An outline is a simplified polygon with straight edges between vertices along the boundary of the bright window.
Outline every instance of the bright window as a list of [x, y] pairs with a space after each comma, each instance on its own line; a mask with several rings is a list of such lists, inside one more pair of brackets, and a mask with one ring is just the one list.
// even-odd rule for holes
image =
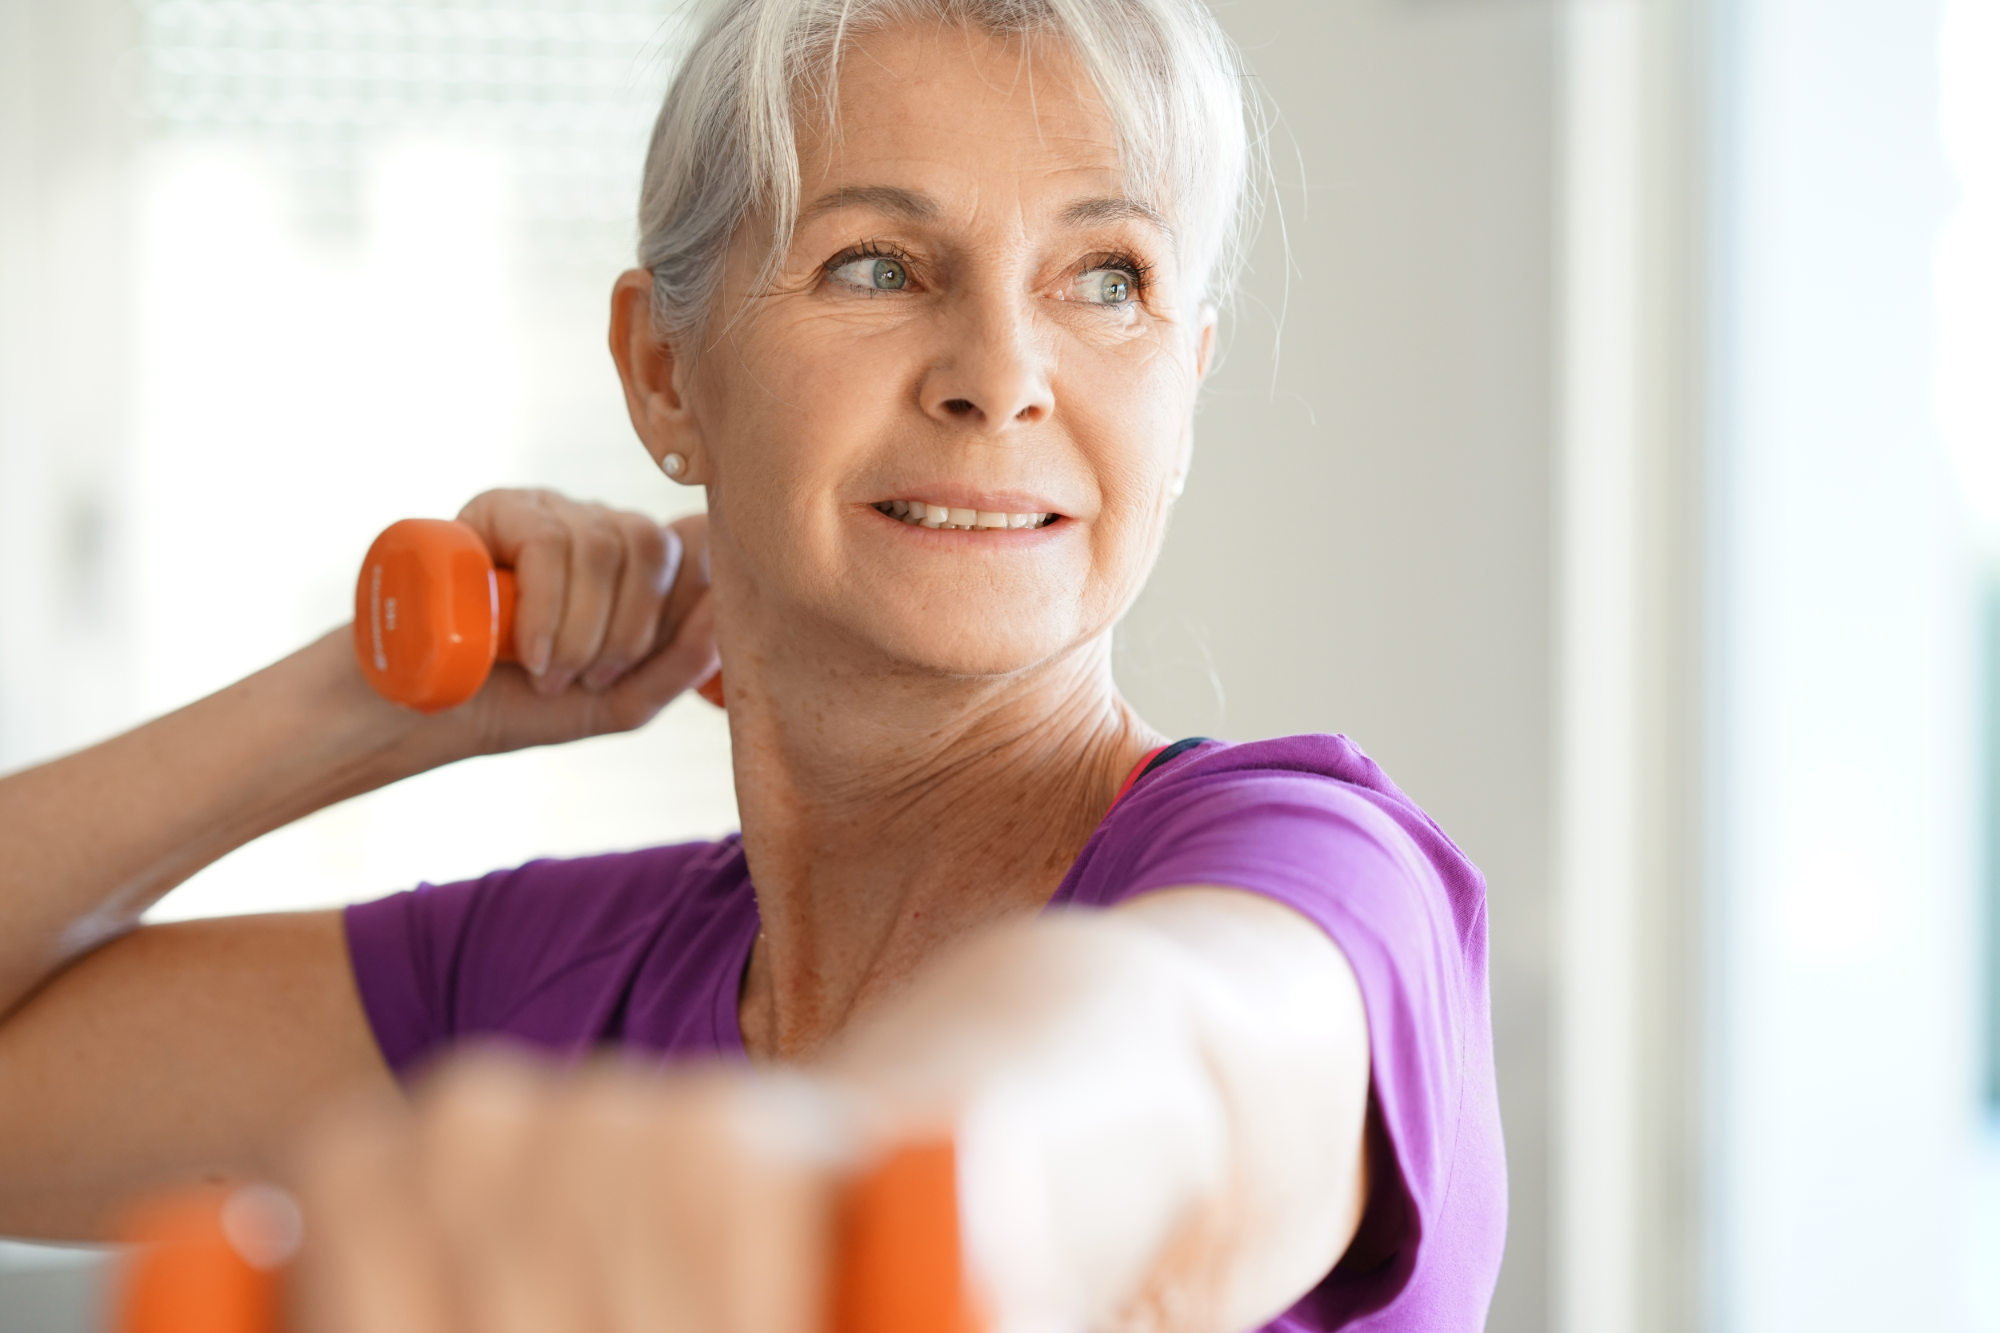
[[[390, 5], [157, 0], [141, 5], [142, 218], [135, 566], [143, 618], [138, 699], [145, 716], [175, 706], [273, 660], [348, 617], [352, 575], [372, 534], [402, 515], [449, 515], [478, 491], [497, 485], [542, 485], [667, 517], [699, 502], [652, 470], [633, 436], [603, 340], [611, 282], [632, 257], [642, 153], [663, 84], [662, 6], [628, 0]], [[340, 901], [525, 860], [717, 833], [735, 823], [724, 725], [707, 705], [688, 699], [640, 734], [459, 766], [320, 814], [228, 857], [162, 906], [172, 916]]]

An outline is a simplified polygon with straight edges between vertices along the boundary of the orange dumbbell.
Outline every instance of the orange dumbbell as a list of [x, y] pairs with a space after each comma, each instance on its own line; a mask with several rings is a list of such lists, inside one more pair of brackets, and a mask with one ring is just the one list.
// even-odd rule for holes
[[[285, 1324], [283, 1290], [286, 1262], [298, 1245], [299, 1229], [286, 1197], [267, 1186], [250, 1186], [238, 1190], [202, 1189], [154, 1200], [135, 1211], [122, 1236], [135, 1245], [124, 1261], [114, 1307], [117, 1333], [282, 1333]], [[949, 1140], [904, 1147], [844, 1188], [837, 1205], [836, 1246], [826, 1326], [832, 1333], [981, 1333], [984, 1322], [963, 1275], [954, 1148]]]
[[233, 1189], [205, 1186], [148, 1199], [130, 1210], [118, 1229], [118, 1239], [132, 1245], [117, 1270], [119, 1289], [113, 1307], [118, 1333], [280, 1333], [283, 1317], [283, 1283], [286, 1266], [296, 1252], [300, 1236], [298, 1215], [288, 1196], [270, 1186], [252, 1185]]
[[[497, 566], [480, 537], [469, 525], [454, 520], [408, 519], [390, 525], [370, 546], [357, 581], [353, 627], [356, 658], [368, 682], [385, 698], [429, 714], [449, 709], [470, 699], [483, 686], [495, 662], [517, 661], [512, 648], [516, 587], [513, 571]], [[719, 671], [696, 688], [715, 705], [724, 705]]]

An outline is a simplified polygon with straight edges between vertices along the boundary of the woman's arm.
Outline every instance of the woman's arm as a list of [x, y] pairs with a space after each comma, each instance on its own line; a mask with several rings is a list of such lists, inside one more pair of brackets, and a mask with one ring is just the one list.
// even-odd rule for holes
[[0, 779], [0, 994], [0, 1022], [36, 987], [75, 958], [134, 927], [143, 912], [176, 885], [235, 848], [308, 813], [456, 757], [438, 746], [443, 738], [420, 717], [375, 697], [352, 664], [349, 632], [342, 628], [238, 683], [143, 726], [70, 756]]
[[0, 780], [0, 1230], [0, 1234], [83, 1240], [100, 1234], [107, 1210], [140, 1188], [200, 1174], [247, 1173], [268, 1166], [261, 1152], [303, 1101], [355, 1080], [388, 1079], [356, 1000], [337, 914], [243, 918], [134, 930], [139, 915], [178, 883], [234, 848], [309, 812], [448, 759], [413, 715], [374, 698], [353, 667], [346, 632], [336, 632], [223, 691], [93, 748]]
[[142, 1192], [203, 1179], [239, 1179], [270, 1175], [305, 1115], [330, 1096], [361, 1086], [385, 1095], [394, 1088], [355, 993], [339, 913], [323, 911], [193, 921], [136, 930], [89, 954], [44, 986], [0, 1031], [0, 1235], [70, 1241], [105, 1239], [117, 1209]]
[[307, 1149], [303, 1178], [313, 1239], [309, 1276], [323, 1330], [511, 1330], [562, 1325], [717, 1333], [820, 1326], [829, 1249], [828, 1201], [842, 1151], [949, 1130], [958, 1134], [968, 1255], [1003, 1333], [1087, 1328], [1231, 1333], [1278, 1314], [1335, 1264], [1354, 1234], [1368, 1190], [1362, 1149], [1370, 1063], [1359, 990], [1343, 956], [1320, 929], [1283, 907], [1241, 891], [1200, 887], [1151, 893], [1107, 911], [1044, 918], [989, 933], [942, 960], [871, 1019], [810, 1079], [820, 1098], [741, 1074], [688, 1078], [607, 1066], [569, 1078], [490, 1060], [459, 1064], [421, 1101], [416, 1115], [345, 1116]]
[[982, 941], [919, 984], [835, 1062], [839, 1074], [881, 1091], [906, 1115], [926, 1105], [970, 1107], [963, 1146], [970, 1241], [1010, 1300], [1041, 1292], [1022, 1322], [1077, 1328], [1242, 1330], [1274, 1317], [1326, 1273], [1354, 1237], [1367, 1196], [1364, 1135], [1371, 1063], [1360, 991], [1344, 956], [1320, 928], [1277, 902], [1239, 890], [1193, 887], [1143, 894], [1107, 911], [1026, 923]]
[[[94, 1237], [108, 1208], [137, 1188], [208, 1174], [268, 1169], [267, 1150], [293, 1133], [298, 1109], [345, 1082], [388, 1081], [354, 991], [340, 919], [333, 913], [237, 918], [135, 930], [141, 914], [170, 889], [233, 848], [324, 806], [463, 757], [634, 727], [715, 666], [704, 577], [679, 579], [684, 538], [645, 519], [540, 493], [489, 492], [461, 513], [520, 579], [519, 640], [551, 642], [540, 681], [512, 668], [496, 671], [471, 704], [427, 718], [376, 698], [355, 666], [347, 627], [205, 699], [83, 752], [0, 779], [0, 1236]], [[699, 519], [677, 525], [690, 543], [701, 539]]]

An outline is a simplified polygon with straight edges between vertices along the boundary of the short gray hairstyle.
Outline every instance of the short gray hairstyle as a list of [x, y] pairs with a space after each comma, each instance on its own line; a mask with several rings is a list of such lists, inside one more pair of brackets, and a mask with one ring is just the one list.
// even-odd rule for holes
[[793, 119], [800, 94], [816, 90], [829, 107], [843, 42], [856, 35], [902, 22], [968, 25], [1006, 36], [1050, 35], [1064, 42], [1094, 83], [1113, 123], [1129, 188], [1169, 219], [1184, 272], [1206, 299], [1222, 304], [1232, 292], [1263, 193], [1252, 186], [1263, 141], [1263, 102], [1249, 94], [1240, 54], [1201, 0], [699, 0], [689, 10], [693, 32], [653, 129], [640, 202], [638, 263], [652, 273], [655, 328], [662, 337], [689, 338], [705, 326], [720, 284], [723, 256], [739, 223], [759, 207], [770, 211], [774, 257], [788, 245], [802, 191]]

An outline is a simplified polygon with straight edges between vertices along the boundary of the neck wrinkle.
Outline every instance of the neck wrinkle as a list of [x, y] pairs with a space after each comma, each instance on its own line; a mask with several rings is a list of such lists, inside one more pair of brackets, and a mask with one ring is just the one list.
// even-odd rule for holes
[[1048, 663], [1007, 678], [944, 678], [892, 672], [845, 671], [824, 659], [788, 662], [768, 654], [741, 657], [749, 671], [729, 671], [730, 725], [743, 839], [765, 931], [754, 949], [742, 1004], [745, 1042], [754, 1057], [799, 1058], [820, 1049], [858, 1013], [901, 987], [928, 957], [965, 932], [1041, 910], [1092, 833], [1134, 762], [1162, 740], [1119, 697], [1110, 674], [1108, 633]]

